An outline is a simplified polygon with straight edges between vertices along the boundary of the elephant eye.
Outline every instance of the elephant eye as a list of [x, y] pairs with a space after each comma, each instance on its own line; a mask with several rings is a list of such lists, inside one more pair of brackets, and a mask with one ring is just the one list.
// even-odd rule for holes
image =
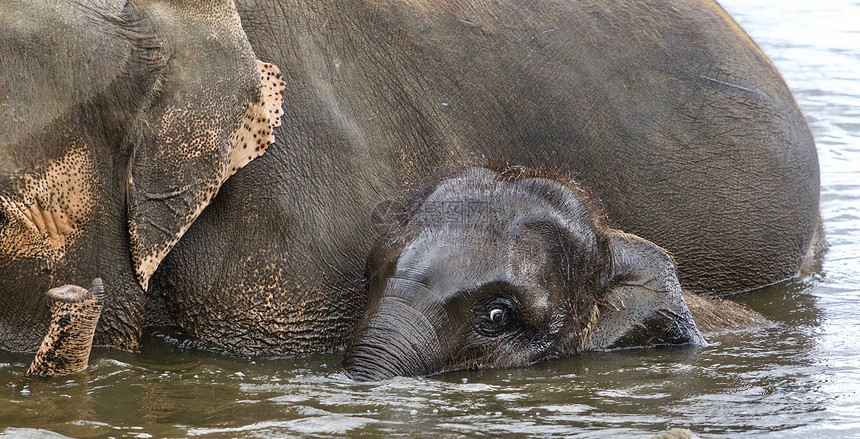
[[510, 329], [513, 317], [512, 305], [509, 301], [497, 299], [489, 304], [482, 313], [477, 315], [478, 318], [476, 328], [478, 332], [486, 336], [493, 337], [498, 336]]
[[489, 313], [488, 317], [491, 322], [497, 325], [502, 325], [506, 322], [507, 318], [507, 314], [506, 310], [502, 307], [494, 307]]

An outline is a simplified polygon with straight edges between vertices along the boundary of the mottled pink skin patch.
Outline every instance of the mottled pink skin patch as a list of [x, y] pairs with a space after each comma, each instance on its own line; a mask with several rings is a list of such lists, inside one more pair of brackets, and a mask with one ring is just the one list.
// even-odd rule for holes
[[260, 99], [250, 104], [237, 129], [229, 138], [232, 148], [228, 173], [228, 177], [257, 157], [261, 156], [265, 151], [275, 141], [274, 129], [281, 125], [281, 117], [283, 113], [281, 92], [285, 89], [285, 83], [279, 70], [276, 66], [257, 60], [260, 80]]
[[228, 138], [230, 152], [221, 177], [214, 182], [209, 192], [190, 214], [189, 218], [175, 236], [165, 245], [160, 245], [156, 251], [133, 254], [133, 258], [136, 262], [135, 267], [140, 283], [145, 291], [148, 287], [148, 281], [160, 263], [196, 219], [209, 204], [222, 184], [239, 169], [263, 154], [268, 147], [275, 142], [274, 130], [281, 125], [281, 117], [283, 113], [281, 92], [286, 88], [279, 70], [276, 66], [257, 60], [259, 82], [257, 92], [249, 102], [237, 126]]
[[58, 160], [49, 161], [32, 172], [17, 177], [12, 195], [0, 196], [0, 210], [9, 221], [0, 231], [0, 251], [12, 259], [30, 258], [34, 257], [53, 262], [59, 261], [65, 254], [68, 248], [83, 232], [92, 215], [100, 181], [95, 173], [92, 161], [87, 152], [83, 139], [70, 139], [69, 152]]

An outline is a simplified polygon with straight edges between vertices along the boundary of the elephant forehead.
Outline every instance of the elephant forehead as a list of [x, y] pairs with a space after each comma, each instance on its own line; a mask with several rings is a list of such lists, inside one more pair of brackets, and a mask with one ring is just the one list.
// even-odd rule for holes
[[437, 228], [508, 229], [529, 222], [561, 220], [566, 223], [572, 221], [588, 226], [592, 221], [592, 214], [583, 203], [577, 190], [558, 181], [537, 177], [520, 180], [505, 180], [498, 174], [486, 168], [469, 168], [456, 177], [442, 181], [416, 210], [413, 220], [418, 227]]
[[72, 139], [68, 154], [58, 159], [50, 161], [29, 173], [15, 176], [10, 189], [0, 196], [0, 208], [7, 219], [7, 223], [0, 232], [0, 251], [12, 258], [36, 257], [56, 261], [62, 258], [68, 248], [81, 233], [86, 222], [91, 218], [94, 211], [98, 181], [92, 161], [86, 152], [82, 139]]
[[425, 231], [400, 253], [394, 276], [440, 287], [445, 284], [478, 284], [500, 276], [504, 273], [503, 255], [505, 246], [501, 239], [486, 233], [435, 233]]
[[415, 282], [443, 295], [453, 292], [474, 289], [492, 282], [504, 282], [531, 290], [545, 283], [546, 274], [549, 270], [545, 246], [532, 245], [527, 235], [490, 233], [466, 229], [453, 232], [422, 233], [419, 237], [401, 251], [393, 277]]

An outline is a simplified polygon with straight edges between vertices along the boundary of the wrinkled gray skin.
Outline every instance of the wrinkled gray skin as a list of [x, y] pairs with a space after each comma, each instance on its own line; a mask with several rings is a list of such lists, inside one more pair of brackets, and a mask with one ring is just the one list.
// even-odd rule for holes
[[238, 162], [233, 134], [244, 124], [247, 110], [266, 98], [256, 58], [243, 32], [232, 1], [179, 2], [140, 0], [130, 2], [0, 1], [0, 149], [0, 349], [35, 350], [46, 333], [50, 316], [45, 291], [64, 284], [87, 285], [95, 278], [103, 278], [108, 297], [97, 330], [95, 343], [135, 349], [145, 323], [145, 286], [156, 264], [203, 209]]
[[[818, 163], [811, 134], [782, 78], [753, 42], [714, 2], [682, 1], [667, 5], [638, 2], [549, 2], [471, 6], [452, 1], [240, 1], [236, 4], [249, 45], [210, 51], [213, 32], [193, 32], [183, 15], [168, 20], [162, 15], [177, 9], [201, 10], [200, 6], [134, 0], [150, 26], [138, 34], [104, 32], [110, 22], [90, 11], [58, 11], [68, 28], [35, 17], [25, 28], [34, 42], [79, 41], [69, 56], [60, 42], [41, 46], [51, 63], [2, 41], [0, 91], [16, 112], [15, 122], [2, 125], [3, 176], [28, 172], [41, 158], [63, 156], [65, 126], [97, 145], [98, 198], [82, 237], [58, 259], [0, 257], [1, 298], [26, 319], [0, 314], [0, 346], [35, 349], [39, 339], [26, 336], [48, 324], [41, 292], [64, 283], [82, 284], [101, 276], [110, 291], [96, 336], [99, 343], [134, 349], [145, 324], [175, 324], [213, 348], [240, 355], [278, 355], [343, 348], [367, 304], [365, 260], [377, 236], [373, 210], [381, 201], [402, 205], [440, 166], [500, 160], [529, 167], [553, 167], [577, 180], [603, 202], [611, 226], [653, 242], [673, 255], [682, 287], [707, 295], [741, 291], [796, 276], [818, 229]], [[159, 141], [157, 125], [138, 119], [165, 111], [169, 103], [150, 105], [154, 83], [147, 74], [114, 76], [147, 59], [163, 59], [160, 100], [175, 96], [206, 115], [213, 110], [182, 96], [209, 96], [234, 121], [251, 90], [228, 71], [246, 71], [255, 57], [279, 66], [285, 80], [283, 123], [275, 133], [277, 143], [225, 182], [212, 180], [205, 155], [185, 152], [135, 161], [148, 144], [172, 152]], [[10, 84], [42, 75], [59, 82], [68, 105], [9, 91]], [[178, 239], [143, 292], [140, 273], [135, 273], [135, 252], [157, 253]], [[138, 175], [150, 169], [151, 177], [138, 180], [158, 187], [134, 191], [151, 208], [145, 213], [127, 205], [127, 175]], [[143, 246], [128, 230], [134, 222], [154, 225]], [[130, 46], [128, 37], [157, 34], [161, 44]], [[79, 39], [91, 33], [114, 38], [92, 45]], [[534, 357], [524, 351], [507, 364], [524, 364]], [[188, 15], [204, 21], [220, 15], [205, 11]], [[188, 129], [189, 140], [204, 138], [206, 130]], [[196, 217], [198, 208], [220, 187], [217, 197]], [[139, 140], [131, 126], [152, 133]], [[215, 83], [219, 89], [200, 92], [202, 85]], [[0, 192], [15, 189], [2, 179]]]

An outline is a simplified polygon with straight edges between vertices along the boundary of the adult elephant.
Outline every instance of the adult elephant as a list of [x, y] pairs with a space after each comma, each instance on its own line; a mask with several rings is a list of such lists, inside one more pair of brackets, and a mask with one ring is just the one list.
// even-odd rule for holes
[[[276, 68], [256, 60], [232, 1], [168, 2], [142, 0], [133, 2], [40, 2], [18, 1], [0, 3], [0, 161], [0, 350], [35, 350], [47, 330], [49, 319], [47, 290], [65, 284], [88, 285], [100, 276], [106, 288], [96, 288], [104, 306], [95, 342], [127, 349], [136, 349], [145, 320], [144, 292], [155, 268], [232, 173], [263, 152], [274, 139], [272, 130], [279, 122], [281, 80]], [[74, 302], [85, 293], [58, 293], [51, 296]]]
[[[236, 5], [255, 55], [280, 67], [284, 80], [284, 124], [274, 133], [278, 143], [228, 180], [198, 218], [183, 214], [161, 238], [159, 256], [188, 228], [163, 261], [149, 259], [140, 281], [158, 264], [145, 298], [133, 280], [128, 254], [136, 246], [116, 246], [94, 258], [82, 256], [67, 261], [116, 261], [128, 273], [120, 283], [93, 269], [53, 275], [49, 286], [15, 264], [6, 270], [19, 276], [17, 302], [34, 307], [36, 291], [65, 282], [84, 284], [101, 275], [109, 290], [99, 342], [134, 348], [142, 324], [176, 324], [214, 348], [241, 355], [274, 354], [334, 350], [343, 346], [366, 306], [365, 259], [376, 236], [373, 209], [382, 201], [400, 205], [441, 166], [500, 160], [532, 168], [553, 167], [575, 178], [603, 201], [610, 225], [654, 242], [675, 256], [681, 285], [696, 293], [715, 295], [746, 290], [795, 276], [815, 240], [818, 224], [818, 168], [813, 139], [787, 87], [766, 57], [716, 3], [703, 1], [613, 3], [608, 1], [475, 4], [446, 1], [265, 2], [241, 1]], [[171, 203], [172, 195], [192, 182], [165, 165], [155, 179], [166, 186], [145, 199], [168, 214], [186, 203]], [[107, 220], [115, 237], [124, 236], [125, 205], [116, 201]], [[114, 187], [124, 187], [120, 165], [111, 173], [99, 173]], [[127, 137], [125, 131], [108, 130], [115, 146]], [[186, 62], [183, 53], [164, 58], [167, 64]], [[90, 253], [105, 246], [94, 240], [85, 247]]]

